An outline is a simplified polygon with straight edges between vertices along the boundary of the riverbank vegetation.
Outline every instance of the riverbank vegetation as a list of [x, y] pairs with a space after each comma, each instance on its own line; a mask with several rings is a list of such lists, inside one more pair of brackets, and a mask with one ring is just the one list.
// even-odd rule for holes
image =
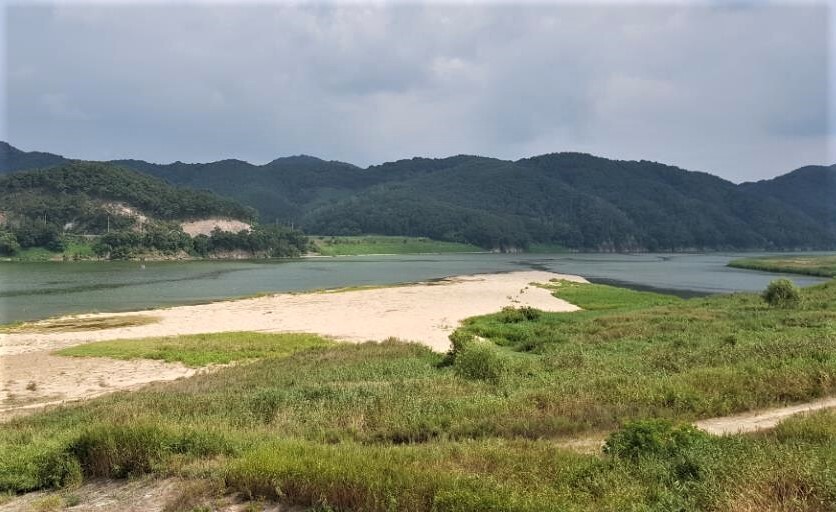
[[775, 256], [756, 258], [746, 258], [733, 260], [727, 265], [731, 267], [772, 272], [792, 273], [824, 277], [836, 277], [836, 255], [793, 255], [789, 256]]
[[[70, 485], [89, 478], [152, 474], [215, 479], [229, 492], [301, 505], [344, 510], [828, 510], [836, 500], [836, 476], [826, 469], [836, 464], [836, 414], [826, 412], [786, 421], [773, 432], [718, 438], [679, 426], [683, 422], [832, 395], [836, 390], [836, 282], [800, 290], [800, 301], [791, 307], [772, 307], [755, 293], [684, 300], [652, 293], [560, 281], [547, 284], [555, 294], [585, 308], [575, 313], [552, 313], [517, 307], [467, 321], [452, 337], [454, 349], [447, 355], [395, 341], [311, 347], [280, 335], [229, 334], [96, 344], [69, 349], [102, 356], [167, 358], [195, 365], [261, 357], [210, 373], [53, 410], [0, 425], [0, 490], [16, 492]], [[605, 452], [578, 454], [566, 448], [568, 441], [613, 433]]]
[[481, 252], [485, 250], [475, 245], [434, 240], [422, 237], [377, 236], [370, 235], [366, 236], [318, 236], [310, 238], [312, 251], [325, 256], [365, 255], [378, 254], [425, 254]]

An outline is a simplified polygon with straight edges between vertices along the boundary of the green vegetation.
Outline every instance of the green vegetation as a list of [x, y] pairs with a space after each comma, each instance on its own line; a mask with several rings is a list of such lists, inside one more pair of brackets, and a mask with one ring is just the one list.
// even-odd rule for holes
[[181, 362], [190, 367], [197, 367], [213, 364], [227, 364], [236, 361], [285, 357], [295, 352], [305, 349], [331, 346], [333, 342], [316, 335], [291, 333], [283, 334], [268, 334], [249, 332], [233, 332], [229, 333], [201, 334], [175, 337], [165, 337], [97, 342], [68, 348], [58, 351], [59, 355], [82, 357], [109, 357], [119, 359], [135, 359], [139, 358], [161, 360], [169, 362]]
[[[190, 219], [218, 216], [246, 220], [251, 220], [255, 212], [231, 200], [222, 198], [212, 193], [174, 187], [158, 179], [109, 164], [89, 162], [74, 162], [51, 168], [14, 173], [0, 178], [0, 195], [4, 209], [26, 218], [39, 219], [59, 226], [84, 220], [84, 225], [79, 227], [91, 231], [103, 231], [107, 223], [106, 215], [91, 211], [91, 198], [124, 203], [148, 216], [163, 220]], [[120, 212], [114, 208], [114, 218]], [[122, 216], [131, 215], [123, 211]]]
[[311, 237], [312, 248], [320, 254], [327, 256], [359, 255], [374, 254], [411, 254], [480, 252], [484, 250], [474, 245], [440, 241], [419, 237], [380, 236], [342, 236], [338, 237]]
[[[448, 357], [418, 345], [394, 342], [314, 347], [282, 335], [222, 334], [204, 337], [105, 343], [78, 348], [91, 354], [124, 357], [162, 357], [195, 365], [263, 356], [260, 360], [22, 418], [0, 425], [0, 492], [66, 486], [85, 478], [130, 476], [147, 473], [222, 480], [228, 491], [305, 506], [354, 510], [831, 510], [836, 496], [836, 434], [836, 413], [828, 412], [789, 420], [771, 433], [720, 438], [697, 432], [679, 422], [831, 395], [836, 391], [836, 281], [801, 290], [802, 300], [796, 308], [771, 308], [754, 293], [686, 300], [598, 285], [551, 282], [554, 292], [587, 307], [583, 312], [551, 313], [520, 307], [469, 320], [453, 337], [455, 350]], [[566, 450], [561, 441], [611, 431], [605, 452], [587, 456]]]
[[210, 236], [200, 235], [192, 238], [182, 230], [180, 221], [208, 217], [222, 217], [252, 221], [254, 211], [235, 202], [212, 194], [173, 187], [158, 179], [107, 164], [76, 162], [54, 168], [16, 173], [0, 179], [0, 202], [4, 209], [0, 214], [0, 255], [23, 261], [74, 260], [97, 258], [118, 259], [172, 257], [208, 257], [242, 253], [252, 257], [295, 257], [308, 250], [308, 240], [298, 232], [279, 225], [256, 225], [251, 230], [232, 233], [215, 230]]
[[826, 277], [836, 277], [836, 255], [823, 256], [805, 255], [794, 255], [792, 256], [781, 256], [737, 259], [730, 262], [727, 266], [739, 268], [772, 272], [792, 273]]
[[771, 282], [761, 296], [765, 302], [774, 307], [796, 307], [801, 300], [798, 288], [789, 279], [779, 279]]

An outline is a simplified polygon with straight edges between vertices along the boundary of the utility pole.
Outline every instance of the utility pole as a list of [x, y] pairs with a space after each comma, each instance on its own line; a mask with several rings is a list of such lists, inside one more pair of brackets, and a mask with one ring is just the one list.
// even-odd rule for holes
[[107, 233], [111, 232], [110, 231], [110, 218], [108, 213], [107, 218]]

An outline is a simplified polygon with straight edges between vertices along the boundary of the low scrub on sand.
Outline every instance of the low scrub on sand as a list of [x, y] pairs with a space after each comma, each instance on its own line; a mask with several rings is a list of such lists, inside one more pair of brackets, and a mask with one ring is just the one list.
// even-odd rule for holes
[[[0, 425], [0, 492], [69, 486], [84, 478], [132, 476], [145, 473], [222, 480], [228, 492], [300, 505], [345, 510], [835, 510], [836, 478], [836, 412], [789, 419], [772, 432], [716, 438], [683, 425], [692, 420], [820, 397], [836, 393], [836, 282], [801, 290], [802, 300], [796, 308], [771, 308], [755, 293], [684, 300], [604, 286], [552, 282], [553, 293], [587, 307], [582, 312], [556, 313], [509, 310], [468, 320], [453, 336], [455, 351], [439, 355], [422, 346], [395, 342], [305, 347], [213, 372], [52, 410]], [[578, 454], [563, 447], [566, 439], [613, 432], [598, 454]], [[188, 341], [179, 350], [200, 353], [202, 345]]]
[[131, 327], [151, 324], [159, 321], [156, 317], [144, 315], [113, 315], [111, 316], [69, 317], [63, 317], [30, 322], [25, 322], [4, 326], [3, 332], [14, 333], [43, 333], [100, 330]]

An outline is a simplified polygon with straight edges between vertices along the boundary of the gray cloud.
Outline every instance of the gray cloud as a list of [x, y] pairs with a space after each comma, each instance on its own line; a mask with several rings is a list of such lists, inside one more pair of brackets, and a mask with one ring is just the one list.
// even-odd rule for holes
[[615, 158], [657, 160], [720, 175], [738, 181], [770, 177], [802, 165], [829, 161], [828, 142], [836, 139], [827, 119], [834, 114], [829, 101], [829, 8], [825, 5], [626, 5], [622, 6], [524, 5], [255, 4], [251, 5], [17, 5], [6, 6], [5, 138], [17, 146], [88, 158], [136, 157], [153, 161], [205, 161], [231, 157], [263, 163], [281, 155], [304, 153], [365, 165], [414, 155], [439, 156], [466, 152], [510, 159], [553, 151], [584, 151]]

